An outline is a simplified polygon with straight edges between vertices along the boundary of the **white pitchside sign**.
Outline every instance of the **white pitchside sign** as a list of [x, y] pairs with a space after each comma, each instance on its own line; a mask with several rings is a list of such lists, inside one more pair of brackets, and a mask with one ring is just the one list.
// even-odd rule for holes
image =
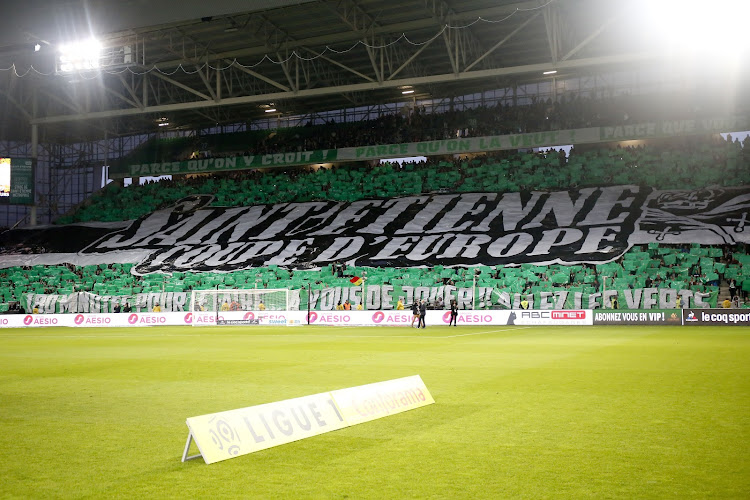
[[[189, 433], [182, 458], [183, 462], [190, 459], [201, 457], [209, 464], [247, 454], [406, 411], [431, 404], [435, 402], [419, 375], [413, 376], [250, 407], [188, 418], [187, 423]], [[196, 443], [200, 454], [188, 456], [192, 440]]]
[[[232, 311], [216, 313], [212, 312], [189, 312], [98, 314], [46, 314], [0, 315], [0, 328], [47, 327], [61, 326], [70, 327], [133, 327], [156, 326], [208, 326], [215, 325], [217, 321], [244, 321], [257, 319], [259, 325], [285, 325], [289, 326], [306, 325], [349, 326], [402, 326], [411, 325], [413, 316], [410, 311], [311, 311], [308, 315], [307, 311]], [[457, 325], [593, 325], [593, 311], [589, 309], [572, 310], [461, 310], [457, 318]], [[427, 326], [449, 325], [451, 312], [442, 310], [428, 310], [426, 317]]]

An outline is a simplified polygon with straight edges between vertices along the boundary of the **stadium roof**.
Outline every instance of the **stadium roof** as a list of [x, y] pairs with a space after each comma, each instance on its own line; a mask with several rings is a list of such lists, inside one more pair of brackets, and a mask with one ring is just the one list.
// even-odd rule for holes
[[[263, 117], [270, 106], [287, 115], [412, 99], [449, 97], [549, 78], [544, 71], [557, 71], [555, 77], [584, 75], [642, 64], [655, 58], [647, 37], [632, 38], [641, 26], [637, 10], [625, 10], [624, 3], [593, 0], [398, 0], [256, 0], [252, 2], [225, 0], [185, 0], [181, 2], [12, 0], [11, 14], [4, 18], [5, 32], [0, 38], [0, 68], [15, 68], [0, 72], [0, 138], [29, 139], [29, 122], [42, 125], [43, 139], [70, 142], [122, 135], [155, 130], [159, 118], [167, 118], [172, 127], [194, 128], [221, 123], [235, 123]], [[56, 62], [59, 47], [68, 41], [95, 37], [104, 45], [100, 70], [63, 73]]]

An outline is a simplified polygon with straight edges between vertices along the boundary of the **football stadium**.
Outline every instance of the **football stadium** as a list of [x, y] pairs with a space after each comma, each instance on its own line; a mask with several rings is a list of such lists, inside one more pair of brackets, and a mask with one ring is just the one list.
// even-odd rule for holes
[[5, 0], [0, 40], [0, 435], [6, 459], [0, 479], [1, 498], [750, 498], [750, 51], [745, 31], [750, 1], [644, 0], [617, 3], [594, 0], [227, 0], [199, 1]]

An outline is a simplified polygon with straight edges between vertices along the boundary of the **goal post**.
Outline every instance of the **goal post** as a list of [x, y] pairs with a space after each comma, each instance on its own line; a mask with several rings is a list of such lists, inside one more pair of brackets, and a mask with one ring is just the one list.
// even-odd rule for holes
[[[286, 324], [285, 315], [289, 309], [289, 289], [211, 289], [209, 290], [192, 290], [191, 294], [190, 309], [195, 313], [211, 313], [214, 317], [213, 323], [217, 325], [251, 325]], [[206, 323], [193, 321], [192, 326], [199, 326]]]

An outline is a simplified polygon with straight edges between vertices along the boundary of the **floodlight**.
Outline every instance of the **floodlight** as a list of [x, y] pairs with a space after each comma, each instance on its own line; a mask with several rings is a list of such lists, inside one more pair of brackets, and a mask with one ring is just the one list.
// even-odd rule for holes
[[406, 90], [402, 91], [402, 94], [406, 95], [407, 94], [411, 94], [415, 92], [416, 91], [412, 89], [410, 90]]
[[549, 70], [551, 71], [547, 71], [543, 72], [543, 75], [549, 75], [556, 74], [557, 72], [557, 70]]
[[102, 48], [101, 44], [97, 39], [91, 39], [62, 45], [58, 48], [60, 54], [58, 59], [60, 71], [66, 72], [95, 69], [99, 67]]
[[35, 52], [39, 52], [41, 50], [41, 46], [38, 42], [36, 45], [35, 43], [34, 50]]
[[268, 108], [270, 109], [265, 109], [265, 112], [268, 113], [276, 112], [277, 111], [276, 108]]

